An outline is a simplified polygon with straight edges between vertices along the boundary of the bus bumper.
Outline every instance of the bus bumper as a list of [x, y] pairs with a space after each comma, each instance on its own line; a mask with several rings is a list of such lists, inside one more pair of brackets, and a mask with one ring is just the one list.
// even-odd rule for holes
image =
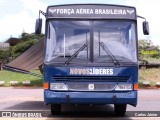
[[44, 101], [46, 105], [49, 104], [129, 104], [135, 106], [137, 105], [137, 91], [123, 92], [58, 92], [47, 90], [45, 90], [44, 93]]

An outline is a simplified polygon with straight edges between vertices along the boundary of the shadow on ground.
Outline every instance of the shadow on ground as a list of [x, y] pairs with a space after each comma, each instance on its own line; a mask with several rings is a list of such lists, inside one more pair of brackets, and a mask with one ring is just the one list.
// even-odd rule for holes
[[[115, 116], [114, 111], [114, 107], [111, 105], [62, 105], [62, 110], [61, 114], [57, 115], [51, 115], [50, 110], [50, 106], [44, 106], [44, 105], [43, 101], [26, 101], [28, 102], [23, 102], [10, 107], [4, 109], [4, 110], [19, 111], [29, 111], [31, 112], [36, 111], [40, 112], [41, 111], [43, 116], [48, 118], [48, 120], [51, 118], [60, 119], [60, 120], [65, 119], [70, 119], [68, 120], [76, 119], [80, 119], [82, 118], [87, 120], [90, 119], [97, 119], [97, 120], [101, 119], [112, 118], [116, 118], [121, 119], [117, 116]], [[130, 117], [126, 115], [127, 116], [121, 117], [122, 120], [123, 119], [131, 120], [131, 118]]]

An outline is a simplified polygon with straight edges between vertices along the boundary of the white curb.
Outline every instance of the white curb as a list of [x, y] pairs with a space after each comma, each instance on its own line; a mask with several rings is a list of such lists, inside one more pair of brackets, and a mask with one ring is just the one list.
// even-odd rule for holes
[[13, 86], [18, 84], [18, 81], [10, 81], [10, 85], [12, 85]]
[[28, 80], [24, 81], [21, 83], [24, 85], [30, 85], [32, 83]]
[[143, 84], [145, 86], [150, 86], [150, 82], [148, 81], [144, 81]]
[[159, 87], [160, 87], [160, 82], [156, 82], [156, 86]]
[[5, 82], [4, 81], [0, 81], [0, 86], [4, 85]]

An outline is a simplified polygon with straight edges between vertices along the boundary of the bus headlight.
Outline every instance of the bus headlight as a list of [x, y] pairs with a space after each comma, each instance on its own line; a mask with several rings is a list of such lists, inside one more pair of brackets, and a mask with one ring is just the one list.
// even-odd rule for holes
[[118, 91], [123, 91], [132, 90], [132, 84], [117, 84], [116, 88], [114, 89]]
[[50, 85], [50, 89], [53, 90], [68, 90], [67, 86], [63, 83], [51, 83]]

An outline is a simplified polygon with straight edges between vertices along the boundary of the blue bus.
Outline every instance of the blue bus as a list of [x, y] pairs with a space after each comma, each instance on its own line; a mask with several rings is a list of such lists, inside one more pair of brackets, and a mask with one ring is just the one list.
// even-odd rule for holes
[[[45, 29], [45, 49], [44, 72], [44, 99], [45, 105], [51, 104], [51, 114], [59, 114], [61, 111], [61, 104], [114, 104], [115, 113], [118, 115], [125, 115], [127, 104], [134, 106], [138, 105], [137, 104], [138, 76], [138, 50], [137, 17], [144, 18], [140, 16], [137, 16], [135, 7], [117, 5], [99, 4], [69, 4], [63, 5], [48, 6], [46, 13], [40, 11], [39, 14], [43, 14], [46, 18]], [[40, 17], [36, 21], [35, 34], [41, 34], [42, 20]], [[148, 22], [144, 19], [143, 24], [143, 33], [148, 36], [149, 33]]]

